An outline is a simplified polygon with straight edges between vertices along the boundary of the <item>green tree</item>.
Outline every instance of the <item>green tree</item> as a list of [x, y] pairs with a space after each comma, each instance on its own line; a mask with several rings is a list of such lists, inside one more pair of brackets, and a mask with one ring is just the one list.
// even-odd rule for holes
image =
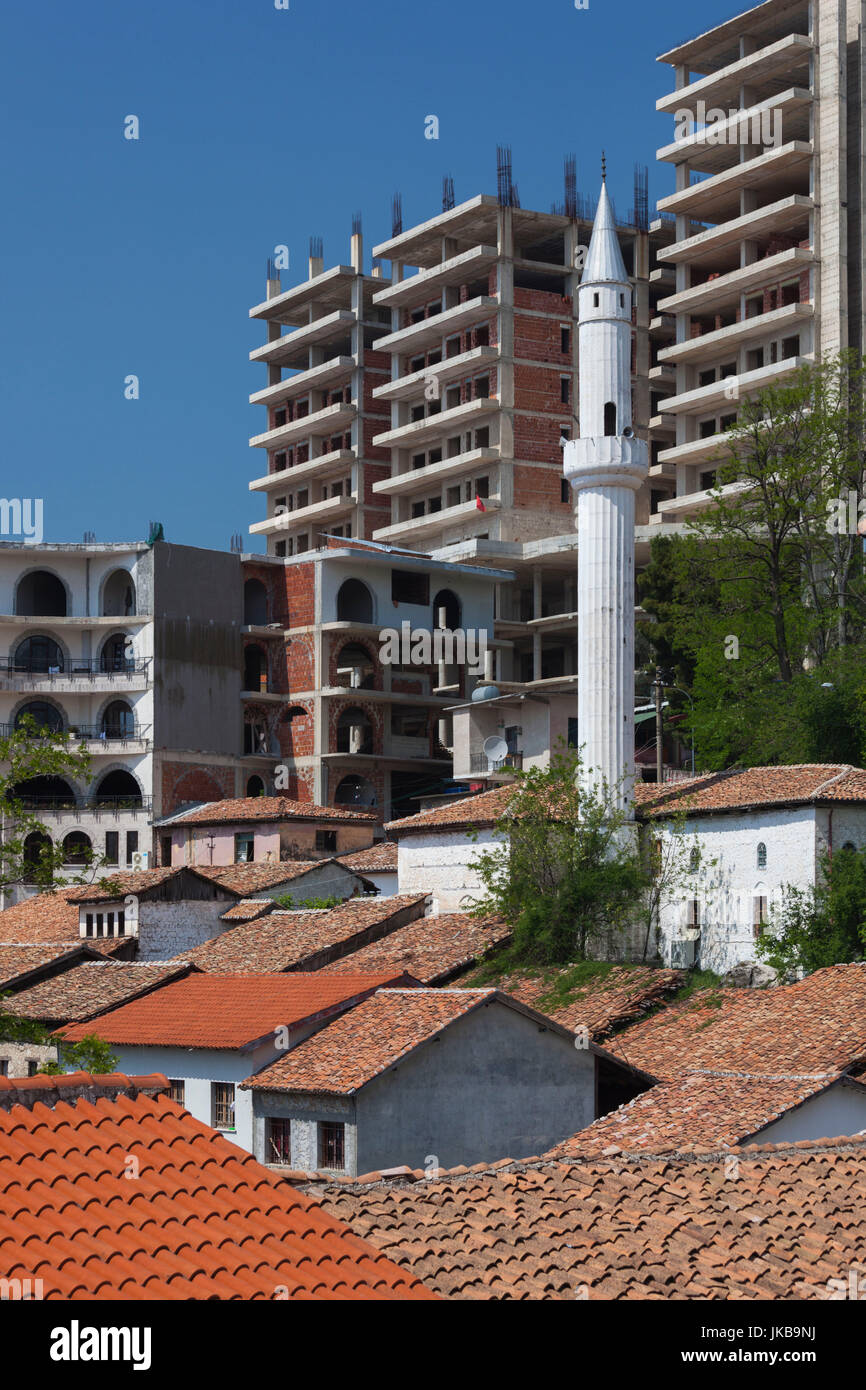
[[866, 849], [842, 848], [831, 857], [826, 853], [822, 856], [817, 886], [805, 890], [789, 885], [784, 889], [781, 902], [771, 911], [770, 930], [763, 934], [756, 945], [759, 956], [786, 977], [802, 972], [810, 973], [825, 966], [862, 960], [866, 957]]

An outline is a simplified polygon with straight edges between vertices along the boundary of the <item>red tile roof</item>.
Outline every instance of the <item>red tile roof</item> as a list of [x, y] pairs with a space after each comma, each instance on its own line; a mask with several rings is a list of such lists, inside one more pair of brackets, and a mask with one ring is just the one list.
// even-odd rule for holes
[[247, 923], [268, 915], [277, 907], [274, 899], [242, 899], [234, 904], [226, 911], [219, 916], [221, 921], [232, 923]]
[[336, 1012], [388, 983], [404, 983], [392, 974], [355, 974], [327, 977], [321, 973], [260, 975], [192, 974], [100, 1016], [97, 1029], [83, 1022], [59, 1030], [64, 1038], [75, 1042], [94, 1030], [103, 1039], [114, 1044], [244, 1050], [271, 1034], [277, 1028], [294, 1026], [306, 1020]]
[[17, 994], [4, 1005], [7, 1011], [23, 1017], [44, 1021], [63, 1022], [90, 1019], [178, 978], [185, 976], [192, 968], [182, 961], [156, 962], [99, 961], [82, 963], [59, 976], [40, 982]]
[[836, 763], [746, 768], [709, 774], [680, 782], [665, 784], [660, 792], [656, 784], [638, 783], [635, 788], [635, 799], [641, 816], [661, 816], [673, 810], [704, 813], [793, 804], [821, 804], [829, 802], [866, 802], [866, 770]]
[[866, 1246], [866, 1138], [730, 1150], [724, 1156], [737, 1158], [736, 1176], [727, 1176], [720, 1153], [599, 1158], [581, 1162], [543, 1159], [458, 1170], [430, 1178], [420, 1171], [390, 1180], [320, 1181], [304, 1185], [319, 1195], [325, 1208], [442, 1296], [459, 1299], [746, 1299], [759, 1300], [826, 1299], [852, 1266], [860, 1266]]
[[[258, 892], [268, 892], [302, 877], [332, 861], [328, 860], [305, 861], [291, 860], [277, 863], [257, 862], [220, 866], [197, 866], [195, 871], [241, 897], [247, 897]], [[351, 888], [351, 880], [346, 881]]]
[[340, 973], [354, 969], [404, 970], [427, 985], [446, 983], [476, 963], [492, 948], [508, 941], [512, 931], [503, 919], [491, 916], [480, 919], [464, 912], [423, 917], [400, 928], [382, 939], [359, 949], [349, 956], [324, 967], [324, 973]]
[[506, 810], [515, 792], [514, 785], [507, 784], [478, 794], [441, 805], [414, 815], [393, 821], [385, 826], [386, 831], [406, 833], [415, 831], [422, 832], [429, 828], [448, 827], [456, 829], [473, 825], [481, 827], [493, 824]]
[[89, 939], [84, 943], [79, 934], [79, 904], [83, 894], [92, 890], [81, 888], [73, 888], [39, 894], [0, 912], [0, 942], [23, 944], [55, 943], [68, 949], [85, 944], [92, 949], [108, 956], [122, 950], [130, 944], [127, 939], [115, 938]]
[[382, 842], [356, 852], [337, 856], [339, 862], [356, 873], [387, 872], [397, 872], [398, 864], [398, 847], [395, 841], [382, 841]]
[[496, 982], [503, 991], [548, 1015], [573, 1031], [582, 1026], [587, 1028], [591, 1037], [597, 1041], [607, 1036], [613, 1029], [635, 1020], [681, 986], [685, 978], [684, 971], [640, 966], [614, 966], [607, 973], [592, 976], [581, 986], [569, 992], [568, 1002], [559, 1006], [549, 997], [557, 984], [566, 983], [573, 967], [565, 966], [547, 970], [540, 974], [523, 973], [504, 976]]
[[433, 1038], [459, 1018], [502, 997], [493, 989], [411, 989], [383, 989], [309, 1038], [243, 1084], [250, 1089], [344, 1095], [350, 1095]]
[[803, 1073], [826, 1071], [858, 1070], [866, 1066], [866, 962], [827, 967], [793, 984], [766, 989], [711, 989], [698, 991], [684, 1001], [666, 1007], [611, 1039], [606, 1046], [619, 1057], [659, 1078], [673, 1078], [696, 1068], [762, 1073]]
[[366, 823], [377, 820], [376, 812], [354, 808], [318, 805], [311, 802], [302, 802], [279, 796], [263, 796], [230, 799], [205, 804], [171, 817], [171, 823], [208, 825], [220, 823], [304, 820], [351, 822], [358, 821]]
[[[78, 1073], [13, 1081], [0, 1078], [0, 1278], [42, 1281], [42, 1297], [53, 1300], [324, 1299], [413, 1299], [433, 1297], [419, 1282], [350, 1231], [344, 1224], [160, 1093], [167, 1085], [165, 1077], [97, 1077]], [[137, 1161], [136, 1181], [129, 1181], [123, 1167], [130, 1157]]]
[[[329, 910], [272, 912], [266, 919], [243, 923], [186, 953], [180, 953], [178, 959], [190, 960], [203, 971], [249, 975], [301, 970], [316, 971], [335, 956], [347, 957], [349, 973], [368, 968], [353, 965], [355, 948], [394, 930], [400, 923], [423, 914], [427, 895], [396, 895], [389, 897], [353, 898]], [[376, 967], [377, 972], [403, 973], [403, 968]]]
[[677, 1079], [657, 1085], [556, 1146], [548, 1156], [558, 1158], [590, 1158], [619, 1152], [675, 1152], [696, 1146], [702, 1149], [729, 1148], [746, 1143], [784, 1114], [833, 1085], [853, 1086], [866, 1100], [866, 1087], [837, 1073], [757, 1075], [735, 1072], [693, 1071]]
[[38, 980], [45, 970], [65, 964], [70, 968], [78, 961], [85, 960], [92, 954], [84, 941], [76, 943], [40, 943], [30, 944], [0, 943], [0, 993], [10, 989], [21, 989], [34, 979]]

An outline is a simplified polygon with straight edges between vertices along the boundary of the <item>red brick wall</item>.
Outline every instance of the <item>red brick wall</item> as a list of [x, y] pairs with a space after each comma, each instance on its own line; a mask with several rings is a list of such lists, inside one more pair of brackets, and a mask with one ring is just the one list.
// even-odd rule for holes
[[218, 767], [198, 768], [186, 763], [163, 763], [161, 772], [162, 794], [162, 815], [170, 814], [184, 802], [221, 800], [235, 797], [235, 772], [233, 768]]
[[[541, 291], [515, 290], [515, 300], [519, 296], [538, 296], [554, 301], [563, 307], [550, 310], [557, 317], [543, 317], [515, 312], [514, 319], [514, 352], [516, 357], [530, 358], [534, 360], [561, 364], [566, 369], [571, 368], [571, 352], [561, 352], [561, 324], [572, 322], [572, 309], [570, 300]], [[535, 306], [523, 305], [528, 308]]]
[[315, 688], [315, 675], [314, 644], [312, 635], [304, 634], [287, 638], [285, 652], [288, 691], [308, 691]]
[[[373, 749], [374, 754], [382, 755], [384, 751], [383, 738], [383, 721], [384, 711], [381, 705], [371, 702], [364, 702], [363, 698], [341, 700], [339, 701], [329, 701], [329, 724], [327, 748], [330, 753], [338, 753], [337, 738], [337, 727], [340, 716], [346, 709], [361, 709], [369, 720], [372, 727]], [[358, 691], [358, 697], [362, 696], [364, 692]]]
[[312, 756], [314, 752], [314, 722], [312, 708], [307, 702], [290, 708], [300, 708], [305, 711], [304, 715], [298, 715], [289, 720], [281, 714], [277, 727], [281, 757], [285, 759]]
[[285, 627], [298, 627], [310, 625], [314, 622], [315, 612], [315, 564], [286, 565], [283, 570]]
[[566, 518], [572, 516], [572, 505], [570, 501], [562, 502], [561, 497], [562, 474], [560, 470], [525, 467], [515, 465], [513, 470], [514, 480], [514, 507], [519, 508], [527, 508], [553, 510], [562, 514], [564, 531], [568, 529]]
[[358, 645], [368, 652], [373, 661], [374, 667], [374, 688], [381, 690], [383, 686], [382, 668], [378, 656], [378, 648], [366, 636], [354, 636], [350, 633], [343, 632], [329, 639], [329, 670], [328, 683], [332, 688], [338, 684], [337, 671], [340, 654], [347, 645]]

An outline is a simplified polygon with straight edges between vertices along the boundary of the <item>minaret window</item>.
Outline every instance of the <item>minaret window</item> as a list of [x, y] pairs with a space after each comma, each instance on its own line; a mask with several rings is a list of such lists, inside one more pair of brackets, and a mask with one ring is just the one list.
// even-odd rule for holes
[[617, 412], [616, 404], [612, 402], [607, 402], [604, 407], [604, 430], [605, 436], [616, 436]]
[[600, 299], [598, 292], [594, 292], [593, 297], [593, 307], [599, 307]]

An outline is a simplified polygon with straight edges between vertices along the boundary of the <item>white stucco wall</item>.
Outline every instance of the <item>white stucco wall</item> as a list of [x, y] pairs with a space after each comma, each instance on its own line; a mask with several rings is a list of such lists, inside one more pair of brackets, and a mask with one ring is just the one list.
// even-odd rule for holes
[[830, 1138], [859, 1134], [866, 1129], [866, 1091], [854, 1086], [840, 1083], [789, 1112], [757, 1134], [751, 1143], [761, 1144]]
[[446, 829], [402, 836], [398, 845], [398, 880], [400, 893], [432, 893], [432, 913], [461, 911], [468, 901], [476, 901], [484, 895], [479, 877], [472, 865], [485, 846], [500, 844], [491, 829], [480, 830], [476, 840], [469, 840], [463, 829]]

